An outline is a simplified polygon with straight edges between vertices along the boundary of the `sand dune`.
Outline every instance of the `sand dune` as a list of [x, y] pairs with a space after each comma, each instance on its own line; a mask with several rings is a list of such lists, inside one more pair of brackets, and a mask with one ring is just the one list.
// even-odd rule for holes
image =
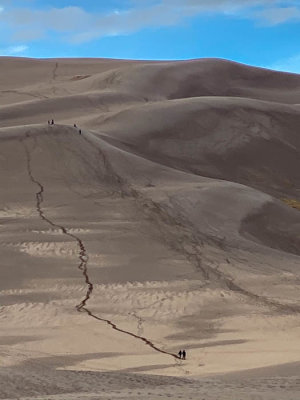
[[[189, 61], [175, 62], [147, 63], [120, 67], [110, 72], [106, 72], [104, 82], [105, 86], [117, 88], [124, 87], [132, 93], [140, 93], [147, 97], [150, 101], [162, 99], [175, 99], [205, 96], [231, 96], [252, 98], [271, 101], [290, 103], [298, 103], [300, 95], [300, 82], [299, 75], [283, 73], [246, 66], [225, 60], [213, 59], [202, 59]], [[103, 85], [103, 79], [100, 75], [89, 79], [94, 80], [94, 84]]]
[[[142, 62], [114, 60], [39, 60], [0, 58], [0, 242], [1, 256], [0, 279], [0, 398], [119, 398], [154, 399], [164, 397], [200, 399], [296, 399], [299, 392], [299, 294], [300, 216], [297, 206], [299, 202], [300, 141], [298, 131], [300, 120], [300, 76], [259, 69], [221, 60], [208, 59], [183, 62]], [[188, 351], [187, 361], [180, 360], [175, 356], [181, 347]], [[56, 125], [46, 124], [53, 117]]]
[[129, 150], [163, 164], [199, 175], [243, 183], [278, 196], [299, 196], [300, 175], [299, 168], [299, 157], [300, 139], [297, 131], [300, 121], [300, 112], [291, 106], [247, 99], [226, 97], [196, 97], [198, 98], [160, 102], [128, 109], [110, 116], [97, 124], [97, 119], [90, 124], [107, 134], [103, 138], [118, 146]]

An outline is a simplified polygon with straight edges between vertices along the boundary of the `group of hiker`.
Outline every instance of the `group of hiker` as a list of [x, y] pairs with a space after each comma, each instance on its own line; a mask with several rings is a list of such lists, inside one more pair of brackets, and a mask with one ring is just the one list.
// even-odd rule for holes
[[[73, 126], [75, 127], [73, 128], [77, 128], [77, 126], [75, 122]], [[78, 131], [81, 136], [81, 134], [82, 132], [80, 128], [79, 131]]]
[[181, 359], [186, 360], [186, 351], [184, 350], [180, 350], [178, 353], [178, 357]]
[[[54, 119], [50, 120], [48, 120], [48, 125], [54, 125]], [[80, 128], [78, 131], [80, 135], [82, 134], [82, 130]], [[77, 127], [76, 123], [73, 124], [74, 128], [78, 128]]]

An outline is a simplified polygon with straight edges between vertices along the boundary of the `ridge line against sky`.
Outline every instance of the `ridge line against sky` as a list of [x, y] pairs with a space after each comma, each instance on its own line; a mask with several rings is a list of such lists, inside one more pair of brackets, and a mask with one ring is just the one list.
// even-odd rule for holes
[[10, 55], [34, 57], [95, 57], [174, 60], [207, 57], [218, 57], [270, 68], [300, 73], [300, 0], [135, 0], [0, 0], [0, 55]]

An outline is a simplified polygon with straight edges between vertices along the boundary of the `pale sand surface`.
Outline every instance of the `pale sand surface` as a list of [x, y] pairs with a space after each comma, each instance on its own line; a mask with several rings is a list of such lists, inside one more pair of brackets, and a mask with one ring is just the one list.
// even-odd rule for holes
[[[201, 60], [157, 63], [111, 60], [28, 60], [1, 57], [0, 62], [0, 351], [0, 399], [194, 399], [297, 400], [300, 396], [300, 338], [299, 297], [300, 213], [282, 200], [300, 201], [300, 109], [300, 76], [262, 70], [220, 60]], [[174, 355], [185, 347], [188, 360], [180, 360]], [[53, 118], [57, 124], [49, 127], [46, 121]], [[82, 130], [81, 136], [73, 125], [75, 121]]]

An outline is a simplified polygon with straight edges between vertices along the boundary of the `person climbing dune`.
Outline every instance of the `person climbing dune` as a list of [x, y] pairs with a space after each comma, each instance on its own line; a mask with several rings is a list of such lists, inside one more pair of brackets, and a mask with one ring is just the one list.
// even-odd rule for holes
[[182, 356], [182, 352], [181, 349], [178, 353], [178, 356], [181, 360]]

